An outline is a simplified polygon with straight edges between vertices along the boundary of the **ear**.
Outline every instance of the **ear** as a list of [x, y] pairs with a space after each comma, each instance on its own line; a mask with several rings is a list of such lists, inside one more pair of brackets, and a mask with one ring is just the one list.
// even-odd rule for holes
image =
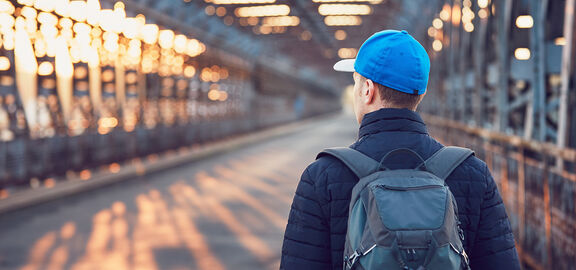
[[363, 86], [362, 97], [363, 95], [363, 100], [365, 104], [370, 104], [374, 103], [376, 96], [375, 90], [376, 91], [377, 90], [375, 86], [373, 81], [369, 79], [366, 79]]

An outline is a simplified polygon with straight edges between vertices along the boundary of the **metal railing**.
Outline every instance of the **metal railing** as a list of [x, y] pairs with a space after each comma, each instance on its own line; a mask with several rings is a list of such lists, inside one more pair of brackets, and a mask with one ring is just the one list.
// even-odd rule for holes
[[[576, 149], [562, 149], [553, 144], [525, 140], [521, 138], [479, 128], [471, 127], [458, 122], [444, 119], [436, 116], [424, 115], [430, 134], [448, 145], [458, 145], [473, 149], [478, 157], [485, 161], [499, 187], [515, 236], [517, 249], [524, 264], [533, 269], [572, 269], [576, 263], [576, 204], [576, 175], [573, 170], [576, 159]], [[561, 170], [555, 165], [557, 158], [561, 158], [566, 166]]]

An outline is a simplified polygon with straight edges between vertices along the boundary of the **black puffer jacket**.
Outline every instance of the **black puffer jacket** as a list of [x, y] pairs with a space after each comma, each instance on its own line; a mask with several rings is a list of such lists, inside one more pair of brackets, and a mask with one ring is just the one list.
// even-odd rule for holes
[[[282, 251], [281, 269], [343, 269], [343, 251], [347, 226], [348, 210], [352, 188], [359, 179], [342, 163], [331, 156], [323, 156], [310, 165], [303, 173], [294, 198], [286, 229]], [[470, 258], [472, 269], [508, 270], [520, 268], [518, 257], [514, 243], [514, 239], [501, 197], [485, 163], [475, 157], [470, 157], [451, 174], [446, 181], [457, 201], [462, 229], [465, 233], [464, 247]], [[397, 148], [410, 148], [426, 159], [443, 146], [427, 134], [425, 125], [418, 114], [406, 109], [383, 109], [365, 115], [359, 131], [359, 140], [350, 146], [379, 161], [388, 152]], [[396, 166], [404, 161], [397, 161], [391, 166]]]

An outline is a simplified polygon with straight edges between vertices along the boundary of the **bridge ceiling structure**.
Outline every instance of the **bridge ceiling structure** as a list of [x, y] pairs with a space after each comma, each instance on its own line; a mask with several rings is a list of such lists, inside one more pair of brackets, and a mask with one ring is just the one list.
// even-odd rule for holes
[[309, 79], [321, 81], [338, 92], [351, 82], [350, 77], [333, 72], [332, 65], [342, 58], [353, 58], [363, 41], [375, 32], [386, 29], [403, 29], [408, 31], [419, 39], [424, 39], [427, 27], [433, 16], [441, 7], [437, 5], [438, 1], [360, 0], [193, 0], [166, 0], [162, 1], [142, 0], [126, 0], [127, 8], [136, 7], [136, 12], [147, 12], [147, 18], [151, 18], [149, 13], [158, 13], [158, 19], [170, 20], [200, 37], [208, 44], [238, 54], [268, 67]]

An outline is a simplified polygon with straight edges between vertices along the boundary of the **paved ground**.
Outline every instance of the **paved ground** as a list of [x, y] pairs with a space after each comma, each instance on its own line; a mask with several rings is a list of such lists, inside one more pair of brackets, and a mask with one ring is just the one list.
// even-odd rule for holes
[[0, 217], [0, 269], [92, 269], [97, 270], [150, 269], [174, 270], [193, 269], [278, 269], [282, 238], [291, 201], [300, 173], [323, 147], [350, 145], [356, 136], [357, 125], [351, 117], [342, 116], [320, 122], [305, 131], [272, 139], [225, 154], [162, 172], [146, 176], [5, 215]]

